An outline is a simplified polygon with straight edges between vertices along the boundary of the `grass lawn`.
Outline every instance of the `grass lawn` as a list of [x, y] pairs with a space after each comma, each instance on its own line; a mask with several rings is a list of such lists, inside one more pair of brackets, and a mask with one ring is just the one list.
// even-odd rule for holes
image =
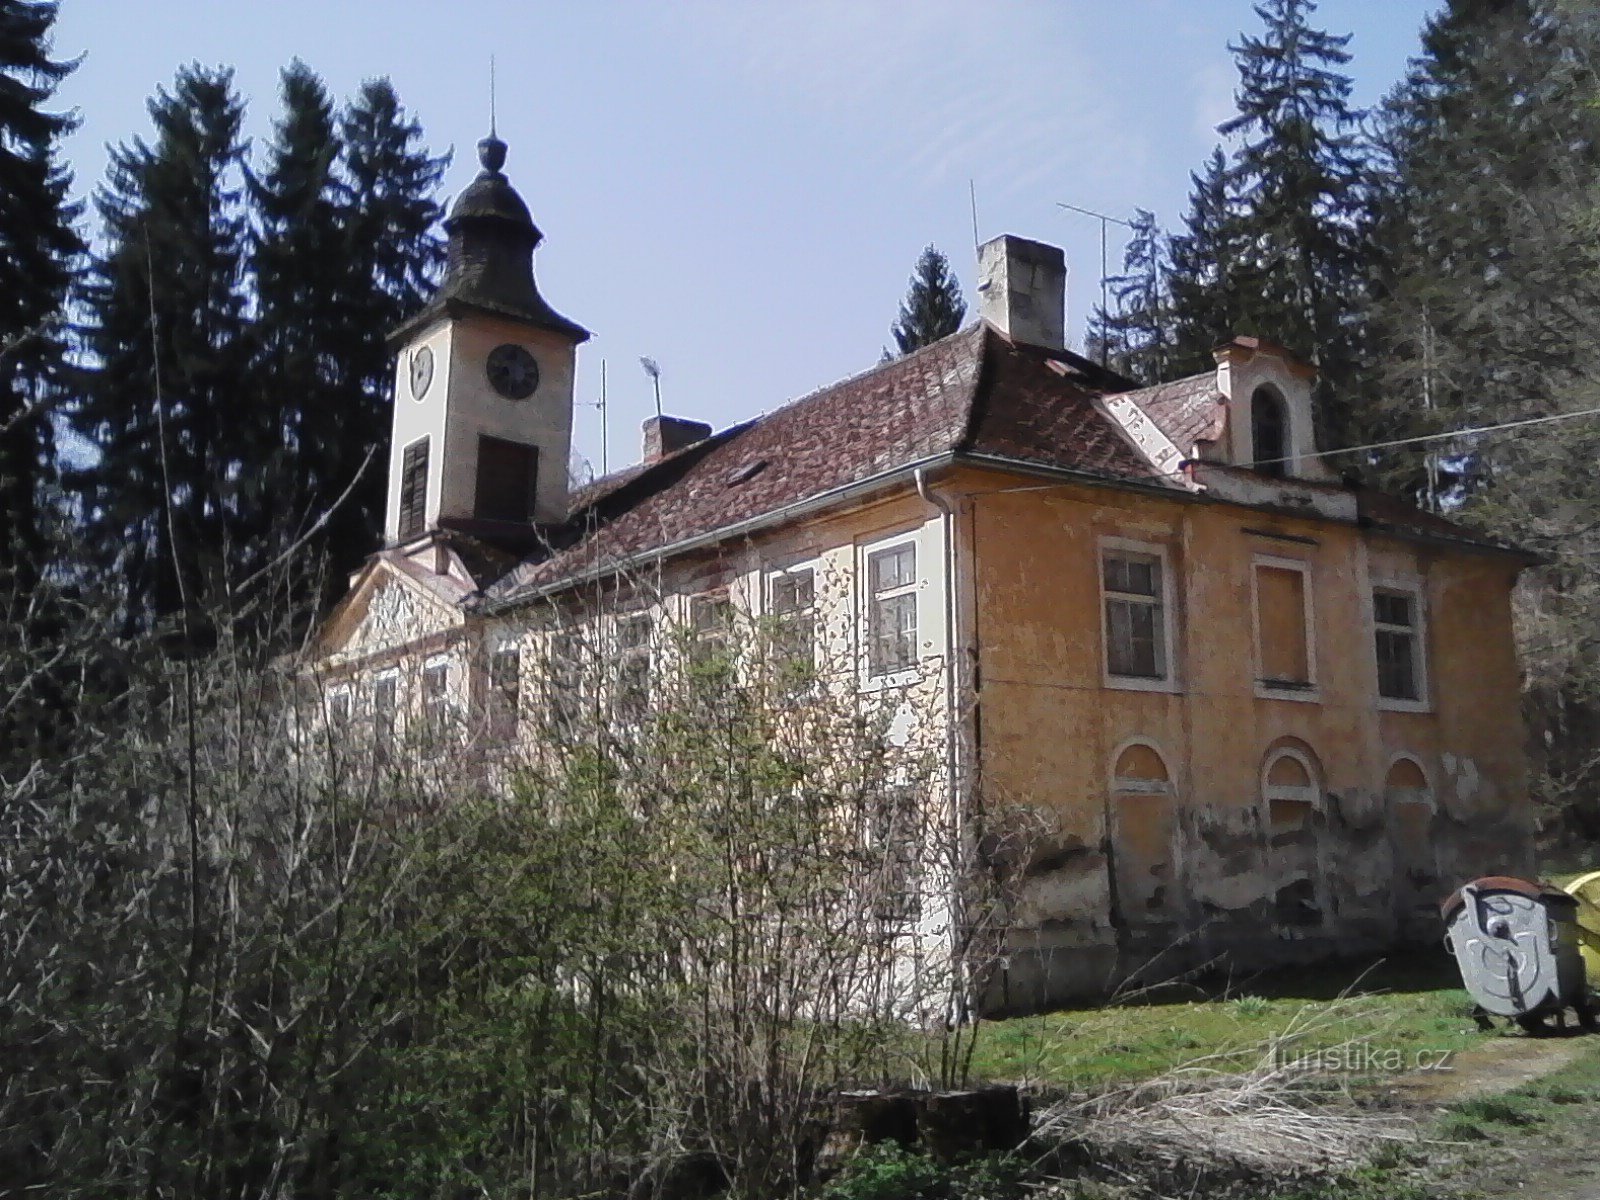
[[1420, 951], [1405, 961], [1287, 969], [1205, 986], [1188, 985], [1113, 1006], [1106, 1005], [989, 1022], [979, 1027], [973, 1060], [972, 1078], [1079, 1089], [1139, 1080], [1211, 1055], [1208, 1065], [1223, 1069], [1255, 1065], [1267, 1043], [1289, 1036], [1281, 1052], [1294, 1055], [1349, 1043], [1368, 1045], [1388, 1062], [1398, 1057], [1409, 1069], [1419, 1052], [1457, 1051], [1483, 1038], [1469, 1016], [1470, 1003], [1452, 961], [1442, 952]]

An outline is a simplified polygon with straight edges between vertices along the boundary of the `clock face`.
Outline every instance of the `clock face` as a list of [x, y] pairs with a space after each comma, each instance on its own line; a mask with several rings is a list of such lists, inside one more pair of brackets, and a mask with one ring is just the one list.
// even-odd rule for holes
[[536, 390], [539, 380], [538, 364], [529, 351], [519, 345], [507, 343], [498, 346], [491, 351], [486, 360], [486, 372], [489, 382], [501, 396], [515, 400], [525, 399]]
[[434, 367], [433, 353], [429, 347], [423, 346], [412, 353], [409, 364], [410, 386], [413, 399], [421, 401], [426, 393], [431, 383]]

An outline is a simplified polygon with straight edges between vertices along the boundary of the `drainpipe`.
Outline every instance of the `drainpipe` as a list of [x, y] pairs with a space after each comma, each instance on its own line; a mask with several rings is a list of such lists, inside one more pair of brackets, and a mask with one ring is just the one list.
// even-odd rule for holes
[[[946, 769], [949, 782], [953, 844], [958, 864], [965, 847], [965, 814], [960, 782], [960, 751], [958, 702], [961, 694], [958, 684], [957, 615], [954, 539], [954, 510], [949, 502], [929, 489], [924, 469], [920, 466], [912, 473], [919, 498], [941, 512], [945, 614], [945, 643], [944, 650], [946, 707]], [[976, 1003], [976, 997], [965, 996], [965, 986], [960, 1003], [962, 1012], [949, 1014], [964, 1020], [967, 1004]], [[959, 939], [956, 928], [952, 928], [952, 957], [959, 949]], [[953, 887], [952, 901], [957, 893]]]

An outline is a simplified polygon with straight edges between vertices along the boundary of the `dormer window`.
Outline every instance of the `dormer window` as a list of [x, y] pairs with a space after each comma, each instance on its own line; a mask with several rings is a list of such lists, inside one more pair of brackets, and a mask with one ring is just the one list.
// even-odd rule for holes
[[1272, 388], [1262, 387], [1255, 390], [1251, 398], [1252, 462], [1255, 470], [1264, 475], [1281, 478], [1287, 474], [1288, 460], [1288, 420], [1283, 399]]

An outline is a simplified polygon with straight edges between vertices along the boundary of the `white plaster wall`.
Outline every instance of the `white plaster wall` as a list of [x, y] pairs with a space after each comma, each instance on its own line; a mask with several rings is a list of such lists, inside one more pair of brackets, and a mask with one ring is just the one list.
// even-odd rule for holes
[[[444, 462], [443, 448], [447, 397], [450, 391], [452, 326], [448, 322], [439, 321], [421, 330], [414, 340], [399, 350], [395, 360], [385, 526], [385, 542], [392, 545], [399, 538], [399, 504], [403, 458], [406, 447], [424, 436], [430, 437], [426, 519], [430, 526], [436, 522]], [[433, 379], [420, 401], [412, 396], [410, 385], [410, 365], [412, 354], [423, 346], [430, 348], [434, 359]]]

